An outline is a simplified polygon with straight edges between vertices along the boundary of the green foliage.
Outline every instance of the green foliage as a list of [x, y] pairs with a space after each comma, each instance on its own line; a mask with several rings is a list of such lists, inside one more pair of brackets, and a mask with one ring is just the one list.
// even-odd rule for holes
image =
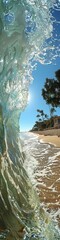
[[35, 117], [37, 117], [41, 120], [38, 121], [44, 120], [43, 121], [48, 118], [48, 115], [43, 112], [45, 111], [38, 109], [37, 108], [37, 112], [39, 112], [39, 114]]
[[48, 79], [47, 77], [44, 85], [44, 88], [42, 90], [42, 95], [47, 104], [51, 104], [53, 107], [57, 107], [60, 106], [60, 68], [59, 70], [55, 72], [56, 79]]
[[37, 109], [37, 112], [40, 113], [35, 116], [38, 118], [38, 121], [35, 122], [35, 125], [34, 125], [32, 130], [34, 131], [38, 130], [36, 131], [40, 130], [44, 130], [42, 129], [46, 128], [46, 120], [44, 119], [48, 119], [48, 115], [44, 113], [44, 111], [40, 109]]
[[48, 79], [47, 77], [44, 85], [44, 88], [42, 90], [42, 95], [45, 100], [47, 104], [50, 104], [50, 118], [48, 118], [48, 115], [44, 113], [45, 112], [41, 109], [37, 109], [38, 114], [37, 115], [36, 117], [38, 118], [38, 121], [35, 122], [35, 125], [34, 125], [32, 130], [41, 130], [48, 129], [52, 127], [54, 127], [54, 114], [55, 116], [54, 112], [56, 112], [55, 107], [56, 107], [60, 106], [60, 68], [59, 70], [55, 72], [55, 75], [56, 79]]
[[56, 111], [54, 107], [51, 107], [50, 112], [50, 116], [53, 117], [54, 113], [55, 111], [56, 113]]

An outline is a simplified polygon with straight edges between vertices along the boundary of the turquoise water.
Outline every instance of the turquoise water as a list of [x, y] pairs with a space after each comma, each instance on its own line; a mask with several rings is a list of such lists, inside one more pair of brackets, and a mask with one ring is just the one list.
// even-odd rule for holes
[[46, 220], [46, 217], [44, 211], [41, 212], [40, 207], [40, 203], [36, 192], [33, 187], [29, 177], [23, 165], [26, 154], [22, 150], [23, 143], [19, 135], [19, 121], [20, 115], [27, 103], [29, 85], [32, 80], [32, 71], [34, 67], [34, 62], [38, 60], [42, 63], [51, 62], [59, 53], [59, 43], [56, 48], [56, 38], [53, 39], [53, 32], [54, 34], [53, 24], [55, 20], [52, 16], [52, 10], [56, 9], [56, 11], [59, 10], [60, 5], [60, 1], [51, 0], [50, 2], [47, 0], [43, 1], [33, 0], [23, 0], [25, 1], [17, 0], [0, 0], [0, 186], [0, 205], [1, 209], [0, 214], [0, 239], [9, 239], [13, 240], [18, 239], [41, 239], [47, 240], [54, 239], [59, 239], [59, 234], [52, 224], [50, 220]]

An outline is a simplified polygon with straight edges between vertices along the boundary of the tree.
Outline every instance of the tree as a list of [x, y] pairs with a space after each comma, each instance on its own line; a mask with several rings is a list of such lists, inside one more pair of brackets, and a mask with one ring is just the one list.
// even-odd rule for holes
[[35, 116], [39, 118], [41, 116], [39, 114]]
[[39, 130], [40, 128], [40, 122], [38, 121], [36, 121], [33, 127], [33, 130]]
[[55, 76], [59, 82], [60, 80], [60, 69], [55, 72]]
[[53, 107], [51, 107], [50, 112], [51, 119], [53, 117], [54, 113], [55, 112], [56, 112], [55, 108]]
[[[40, 119], [40, 122], [41, 120], [44, 121], [46, 119], [48, 119], [48, 115], [43, 112], [45, 111], [38, 109], [37, 108], [37, 112], [41, 113], [36, 116], [37, 117]], [[42, 118], [43, 119], [41, 119], [41, 118]]]
[[40, 130], [44, 130], [42, 129], [46, 128], [46, 119], [48, 119], [48, 115], [43, 112], [45, 111], [38, 109], [37, 110], [38, 114], [36, 116], [38, 119], [38, 129]]
[[45, 115], [45, 119], [48, 119], [48, 115], [46, 113]]
[[44, 110], [37, 109], [37, 112], [41, 113], [36, 116], [38, 117], [42, 117], [43, 122], [44, 120], [45, 115], [43, 111]]
[[47, 104], [51, 104], [53, 106], [51, 107], [56, 107], [60, 106], [60, 68], [59, 70], [55, 72], [56, 79], [48, 79], [47, 77], [44, 85], [44, 88], [42, 90], [42, 95]]

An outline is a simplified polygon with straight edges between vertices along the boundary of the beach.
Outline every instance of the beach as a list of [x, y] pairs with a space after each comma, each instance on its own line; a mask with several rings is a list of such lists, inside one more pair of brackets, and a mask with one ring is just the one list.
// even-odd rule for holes
[[[27, 158], [25, 161], [25, 167], [27, 170], [27, 172], [33, 184], [36, 188], [36, 190], [39, 196], [40, 202], [40, 203], [42, 206], [44, 208], [49, 212], [58, 223], [59, 227], [60, 227], [60, 187], [60, 137], [56, 136], [57, 135], [53, 136], [48, 135], [48, 136], [41, 135], [41, 133], [40, 132], [37, 132], [33, 133], [26, 133], [24, 149], [25, 149], [25, 146], [27, 146], [26, 153]], [[52, 132], [51, 133], [52, 135]]]
[[39, 137], [39, 138], [43, 140], [43, 142], [48, 143], [50, 143], [60, 148], [60, 129], [52, 129], [52, 130], [38, 131], [33, 132], [36, 133]]
[[60, 137], [56, 136], [57, 135], [53, 136], [49, 136], [51, 135], [47, 136], [38, 134], [40, 139], [41, 139], [46, 143], [50, 143], [58, 147], [60, 147]]

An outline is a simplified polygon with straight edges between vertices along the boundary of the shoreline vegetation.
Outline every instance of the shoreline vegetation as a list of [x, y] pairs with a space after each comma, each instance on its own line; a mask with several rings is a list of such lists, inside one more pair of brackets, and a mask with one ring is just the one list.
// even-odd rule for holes
[[45, 130], [41, 131], [30, 131], [33, 132], [35, 134], [37, 134], [42, 141], [43, 139], [43, 142], [52, 144], [60, 148], [60, 129], [49, 129], [51, 130], [47, 130], [43, 131]]
[[46, 80], [45, 80], [43, 88], [41, 90], [41, 95], [46, 102], [47, 105], [49, 105], [49, 117], [44, 110], [45, 109], [37, 109], [37, 116], [36, 114], [37, 120], [36, 119], [35, 123], [32, 129], [30, 130], [33, 132], [35, 132], [39, 134], [40, 135], [42, 135], [42, 140], [48, 143], [49, 142], [57, 146], [58, 147], [60, 147], [60, 139], [58, 139], [58, 137], [60, 138], [60, 116], [56, 115], [56, 107], [57, 109], [60, 105], [60, 69], [58, 69], [55, 73], [55, 78], [51, 79], [50, 78], [46, 78]]

